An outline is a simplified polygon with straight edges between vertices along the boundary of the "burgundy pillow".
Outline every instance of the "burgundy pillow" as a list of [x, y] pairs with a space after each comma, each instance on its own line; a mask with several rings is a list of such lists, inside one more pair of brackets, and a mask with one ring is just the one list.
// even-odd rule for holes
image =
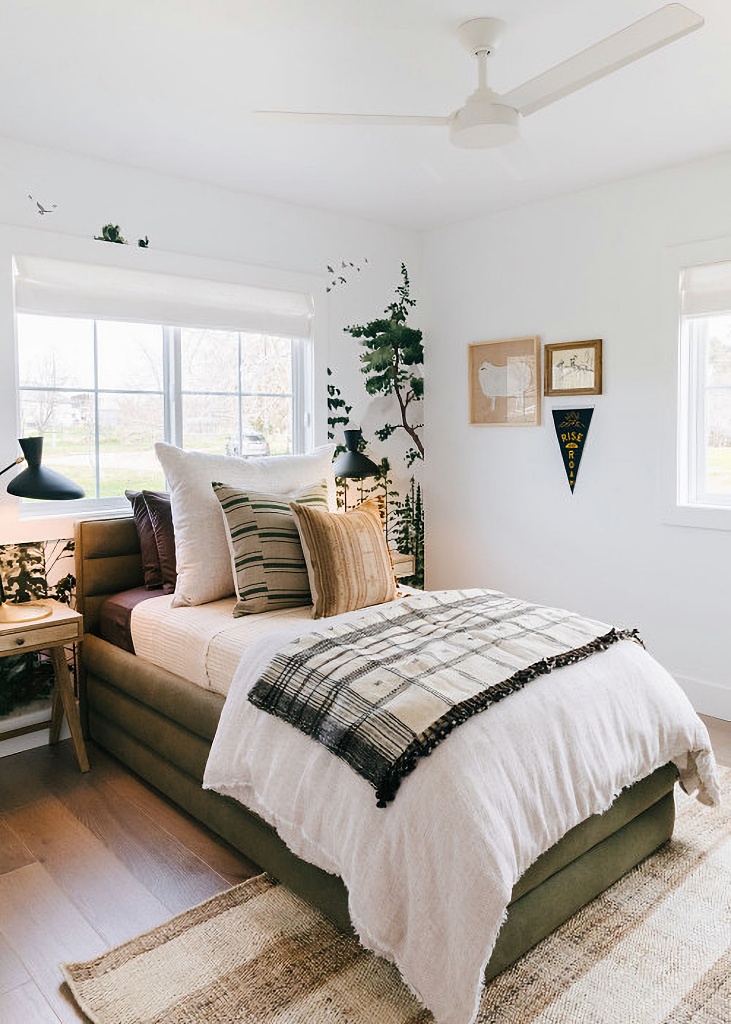
[[171, 509], [170, 494], [144, 490], [142, 492], [152, 526], [157, 549], [163, 589], [170, 592], [174, 590], [177, 577], [174, 529]]
[[142, 492], [138, 491], [126, 490], [125, 495], [131, 504], [133, 516], [139, 539], [142, 562], [144, 584], [147, 589], [159, 589], [163, 584], [163, 579], [154, 528]]

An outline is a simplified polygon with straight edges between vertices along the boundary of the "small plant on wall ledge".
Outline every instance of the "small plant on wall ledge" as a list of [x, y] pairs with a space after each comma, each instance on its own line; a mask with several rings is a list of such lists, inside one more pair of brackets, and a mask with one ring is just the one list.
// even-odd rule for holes
[[405, 454], [409, 467], [415, 460], [424, 458], [424, 446], [418, 432], [423, 424], [412, 422], [413, 407], [421, 401], [424, 391], [423, 377], [414, 370], [423, 364], [422, 331], [406, 324], [409, 311], [417, 302], [409, 296], [409, 279], [405, 265], [401, 264], [402, 283], [396, 290], [397, 298], [385, 309], [386, 316], [364, 325], [347, 326], [343, 329], [359, 340], [365, 350], [361, 355], [361, 369], [366, 378], [365, 388], [369, 395], [394, 394], [399, 408], [400, 422], [396, 424], [387, 423], [375, 433], [382, 442], [400, 429], [404, 429], [414, 444]]
[[[119, 225], [107, 224], [101, 230], [101, 234], [93, 239], [118, 244], [129, 244], [126, 239], [122, 236]], [[145, 236], [137, 240], [137, 246], [140, 248], [149, 248], [149, 238]]]
[[121, 234], [119, 225], [107, 224], [101, 230], [101, 235], [93, 237], [98, 240], [120, 244], [128, 244], [126, 239]]

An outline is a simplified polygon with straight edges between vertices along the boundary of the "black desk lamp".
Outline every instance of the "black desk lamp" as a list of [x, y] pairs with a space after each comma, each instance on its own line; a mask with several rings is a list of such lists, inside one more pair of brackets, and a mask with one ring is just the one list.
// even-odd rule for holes
[[[359, 480], [380, 475], [382, 469], [370, 459], [357, 449], [361, 440], [361, 429], [345, 429], [344, 434], [346, 450], [339, 455], [333, 465], [333, 472], [335, 476], [345, 479], [355, 479]], [[347, 483], [344, 491], [345, 506], [343, 510], [347, 511]]]
[[[23, 454], [0, 471], [0, 476], [26, 460], [27, 468], [18, 473], [8, 486], [7, 491], [15, 496], [28, 498], [50, 500], [66, 500], [84, 497], [84, 490], [72, 481], [58, 473], [41, 465], [43, 442], [43, 437], [31, 437], [18, 440]], [[0, 576], [0, 622], [25, 622], [49, 616], [52, 612], [51, 606], [43, 601], [33, 601], [20, 604], [8, 604], [5, 599], [4, 587]]]

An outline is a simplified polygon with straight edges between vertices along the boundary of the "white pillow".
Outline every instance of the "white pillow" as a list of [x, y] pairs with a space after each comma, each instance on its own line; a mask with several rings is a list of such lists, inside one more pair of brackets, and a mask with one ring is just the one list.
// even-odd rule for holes
[[200, 605], [234, 594], [234, 586], [228, 541], [219, 502], [211, 485], [213, 481], [224, 481], [231, 486], [284, 495], [322, 480], [327, 480], [331, 508], [334, 500], [334, 479], [332, 469], [333, 445], [321, 446], [309, 455], [240, 458], [186, 450], [159, 441], [154, 448], [164, 471], [170, 492], [176, 551], [177, 577], [173, 606]]

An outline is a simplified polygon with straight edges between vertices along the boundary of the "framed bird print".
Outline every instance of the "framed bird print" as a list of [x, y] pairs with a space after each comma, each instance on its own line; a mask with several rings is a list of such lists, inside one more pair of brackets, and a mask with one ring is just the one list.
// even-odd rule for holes
[[594, 340], [544, 345], [544, 396], [594, 395], [602, 393], [602, 340]]
[[536, 336], [475, 343], [468, 345], [469, 401], [469, 423], [475, 425], [532, 426], [540, 424], [540, 339]]

